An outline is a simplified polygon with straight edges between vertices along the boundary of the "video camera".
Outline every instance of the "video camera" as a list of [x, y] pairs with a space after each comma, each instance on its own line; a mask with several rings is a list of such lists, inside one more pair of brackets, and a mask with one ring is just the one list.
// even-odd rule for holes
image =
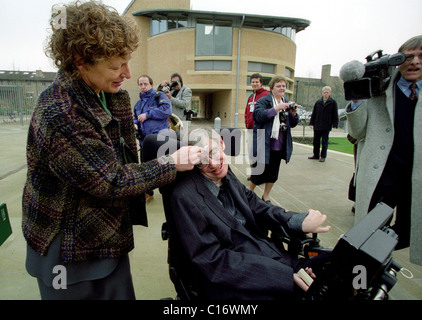
[[383, 94], [387, 88], [393, 71], [395, 66], [402, 64], [405, 60], [405, 56], [402, 52], [390, 55], [383, 55], [381, 49], [372, 53], [366, 57], [367, 62], [364, 66], [362, 63], [355, 60], [345, 64], [340, 71], [340, 77], [344, 82], [345, 99], [348, 101], [353, 100], [368, 99], [372, 96], [378, 96]]
[[396, 273], [402, 268], [393, 259], [391, 255], [398, 241], [395, 232], [387, 226], [393, 215], [394, 210], [385, 204], [381, 202], [347, 233], [340, 238], [329, 256], [328, 261], [320, 267], [321, 271], [311, 285], [306, 294], [308, 300], [384, 300], [388, 298], [388, 292], [396, 283]]

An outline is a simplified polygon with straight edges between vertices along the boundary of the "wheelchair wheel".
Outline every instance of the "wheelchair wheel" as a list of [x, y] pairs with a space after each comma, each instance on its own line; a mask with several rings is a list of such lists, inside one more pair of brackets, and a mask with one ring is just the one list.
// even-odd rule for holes
[[175, 131], [179, 131], [183, 130], [183, 125], [182, 121], [178, 116], [173, 113], [172, 114], [168, 119], [169, 125], [169, 130]]

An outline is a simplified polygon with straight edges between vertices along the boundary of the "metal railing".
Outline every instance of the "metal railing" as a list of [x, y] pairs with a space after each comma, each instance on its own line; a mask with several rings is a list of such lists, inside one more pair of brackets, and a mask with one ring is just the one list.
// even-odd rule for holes
[[0, 125], [10, 123], [19, 123], [23, 125], [29, 124], [32, 115], [33, 109], [38, 98], [37, 94], [31, 91], [27, 91], [25, 87], [20, 85], [12, 84], [14, 85], [0, 85]]

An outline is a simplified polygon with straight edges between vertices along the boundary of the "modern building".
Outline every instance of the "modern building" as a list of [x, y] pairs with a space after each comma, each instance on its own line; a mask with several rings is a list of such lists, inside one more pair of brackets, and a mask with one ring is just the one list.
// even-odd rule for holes
[[295, 79], [295, 66], [296, 52], [295, 35], [310, 25], [308, 20], [286, 17], [190, 10], [190, 0], [133, 0], [125, 10], [124, 15], [133, 17], [140, 28], [141, 38], [139, 49], [135, 52], [131, 61], [132, 79], [124, 83], [124, 88], [129, 91], [134, 104], [139, 98], [139, 90], [137, 86], [137, 77], [142, 74], [148, 74], [154, 79], [154, 87], [164, 80], [169, 80], [171, 74], [177, 72], [182, 76], [184, 84], [193, 90], [192, 109], [196, 110], [199, 117], [210, 119], [220, 116], [222, 126], [233, 126], [244, 127], [244, 111], [247, 98], [251, 92], [250, 77], [253, 73], [260, 72], [267, 83], [276, 74], [284, 75], [287, 80], [287, 97], [293, 98]]

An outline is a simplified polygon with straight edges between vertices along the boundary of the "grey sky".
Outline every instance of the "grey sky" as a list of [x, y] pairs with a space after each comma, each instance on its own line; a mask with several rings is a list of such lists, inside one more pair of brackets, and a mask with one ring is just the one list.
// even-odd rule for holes
[[[422, 1], [418, 0], [356, 0], [352, 1], [338, 0], [297, 0], [293, 1], [275, 0], [252, 1], [248, 0], [191, 0], [191, 6], [193, 10], [243, 13], [300, 18], [310, 20], [312, 25], [296, 35], [297, 52], [296, 59], [296, 76], [320, 78], [321, 72], [321, 65], [332, 64], [332, 75], [337, 75], [342, 65], [348, 61], [356, 59], [364, 62], [366, 55], [381, 48], [385, 53], [395, 53], [400, 45], [409, 38], [422, 33]], [[0, 21], [1, 38], [0, 69], [33, 70], [56, 71], [43, 51], [43, 44], [48, 34], [48, 21], [53, 3], [72, 2], [68, 0], [19, 0], [13, 1], [1, 0]], [[114, 7], [122, 13], [131, 0], [103, 0], [103, 2]], [[272, 46], [269, 42], [265, 50], [271, 50]]]

